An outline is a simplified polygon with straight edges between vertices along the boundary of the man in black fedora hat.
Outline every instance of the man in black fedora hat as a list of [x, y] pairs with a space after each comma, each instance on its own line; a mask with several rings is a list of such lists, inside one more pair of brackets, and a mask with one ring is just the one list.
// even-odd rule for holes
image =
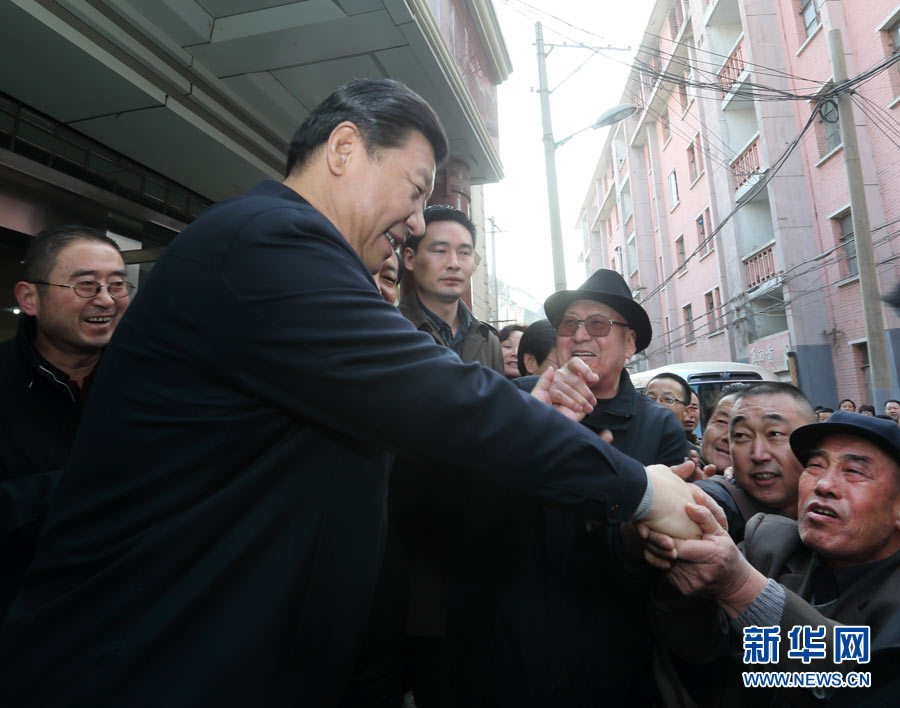
[[683, 460], [687, 440], [675, 415], [638, 394], [633, 387], [625, 367], [629, 359], [649, 345], [653, 332], [647, 313], [633, 298], [630, 290], [620, 273], [601, 268], [576, 290], [559, 291], [545, 301], [545, 312], [557, 331], [557, 350], [562, 368], [554, 380], [550, 393], [571, 404], [591, 407], [582, 423], [598, 433], [609, 429], [616, 448], [637, 459], [674, 464]]
[[[654, 701], [649, 632], [644, 620], [647, 591], [642, 578], [634, 579], [623, 570], [618, 525], [588, 524], [581, 515], [523, 500], [516, 501], [501, 497], [486, 509], [469, 511], [477, 530], [472, 532], [472, 581], [465, 586], [449, 629], [466, 663], [455, 668], [462, 704], [490, 706], [580, 706], [613, 705], [650, 706]], [[550, 389], [569, 407], [587, 411], [581, 423], [601, 436], [612, 437], [612, 446], [645, 464], [675, 465], [685, 460], [686, 439], [683, 427], [672, 411], [636, 392], [624, 367], [632, 355], [648, 346], [653, 333], [647, 313], [633, 298], [622, 276], [611, 270], [598, 270], [579, 289], [554, 293], [545, 302], [546, 315], [557, 331], [557, 350], [561, 366]], [[517, 378], [518, 387], [531, 390], [538, 376]]]
[[[800, 478], [797, 521], [778, 515], [757, 514], [748, 524], [741, 553], [727, 532], [702, 508], [689, 507], [689, 513], [704, 530], [703, 539], [685, 543], [650, 533], [651, 547], [658, 549], [654, 564], [668, 568], [669, 579], [684, 595], [702, 594], [712, 599], [708, 624], [693, 620], [689, 636], [684, 633], [678, 606], [674, 606], [670, 626], [656, 636], [671, 636], [672, 650], [706, 653], [719, 642], [723, 654], [730, 642], [720, 631], [726, 617], [732, 626], [731, 645], [740, 645], [744, 627], [780, 627], [780, 650], [769, 665], [752, 668], [731, 660], [731, 670], [723, 674], [722, 700], [714, 705], [819, 705], [826, 700], [832, 705], [897, 705], [900, 689], [896, 669], [900, 651], [900, 429], [891, 421], [838, 410], [827, 421], [800, 426], [790, 436], [791, 448], [804, 467]], [[871, 672], [871, 690], [830, 684], [826, 687], [780, 689], [778, 699], [762, 688], [744, 688], [740, 672], [750, 670], [770, 671]], [[834, 628], [841, 625], [868, 629], [868, 639], [862, 638], [864, 654], [847, 656]], [[818, 628], [824, 653], [813, 663], [803, 659], [802, 634], [795, 627]]]

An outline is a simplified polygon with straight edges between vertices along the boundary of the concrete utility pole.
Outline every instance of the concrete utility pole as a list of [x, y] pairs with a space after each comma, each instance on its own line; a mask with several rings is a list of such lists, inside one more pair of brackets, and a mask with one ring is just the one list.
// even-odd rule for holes
[[[850, 92], [842, 92], [837, 97], [839, 125], [850, 195], [851, 213], [856, 249], [862, 305], [865, 324], [875, 410], [880, 410], [888, 399], [894, 397], [894, 384], [888, 351], [881, 299], [874, 262], [874, 254]], [[828, 32], [828, 43], [833, 73], [834, 86], [838, 87], [848, 80], [840, 29], [833, 29]]]
[[541, 23], [537, 21], [535, 25], [539, 80], [539, 90], [541, 110], [549, 207], [553, 269], [554, 275], [554, 291], [567, 290], [563, 242], [561, 232], [555, 155], [556, 145], [553, 135], [549, 101], [549, 89], [547, 80], [546, 61]]

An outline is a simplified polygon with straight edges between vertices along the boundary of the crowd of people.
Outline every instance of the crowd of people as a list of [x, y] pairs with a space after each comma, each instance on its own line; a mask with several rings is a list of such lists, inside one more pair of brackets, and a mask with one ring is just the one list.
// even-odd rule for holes
[[[465, 213], [448, 205], [426, 205], [449, 145], [438, 117], [423, 99], [393, 80], [358, 80], [338, 89], [304, 120], [289, 148], [285, 179], [211, 207], [169, 245], [135, 298], [118, 245], [100, 232], [73, 224], [40, 233], [31, 242], [15, 292], [22, 314], [16, 338], [0, 346], [5, 401], [0, 438], [0, 679], [8, 706], [328, 706], [381, 708], [804, 705], [892, 705], [900, 694], [900, 402], [888, 401], [883, 421], [847, 399], [825, 417], [790, 383], [767, 382], [727, 385], [706, 412], [688, 381], [664, 372], [636, 391], [625, 366], [654, 338], [649, 317], [618, 272], [599, 269], [577, 288], [554, 293], [544, 303], [546, 320], [496, 329], [476, 318], [464, 302], [475, 266], [476, 227]], [[772, 629], [782, 647], [769, 669], [843, 677], [854, 670], [871, 672], [871, 687], [745, 687], [748, 630]], [[840, 660], [835, 634], [864, 626], [871, 635], [864, 660]], [[796, 626], [821, 631], [826, 652], [811, 665], [798, 656]]]

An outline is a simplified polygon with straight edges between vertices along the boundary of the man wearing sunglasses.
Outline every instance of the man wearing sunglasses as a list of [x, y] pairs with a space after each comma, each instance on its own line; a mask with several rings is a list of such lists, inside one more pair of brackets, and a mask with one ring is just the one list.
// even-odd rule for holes
[[17, 337], [0, 345], [0, 397], [5, 403], [0, 409], [0, 482], [4, 504], [0, 505], [0, 616], [4, 615], [29, 560], [38, 528], [57, 473], [66, 462], [96, 367], [128, 303], [132, 286], [125, 281], [125, 266], [117, 244], [98, 230], [72, 225], [42, 232], [33, 238], [24, 259], [25, 279], [15, 284], [15, 295], [21, 314]]
[[[477, 687], [475, 694], [463, 695], [460, 705], [573, 706], [616, 705], [644, 706], [654, 702], [649, 631], [645, 621], [647, 589], [622, 566], [618, 525], [588, 522], [578, 512], [503, 499], [491, 509], [495, 522], [479, 535], [472, 547], [487, 559], [481, 566], [485, 572], [469, 585], [480, 588], [480, 596], [471, 592], [460, 616], [460, 636], [473, 639], [462, 653], [468, 660], [460, 688]], [[562, 404], [588, 412], [581, 423], [604, 439], [612, 436], [611, 446], [645, 464], [675, 465], [685, 460], [686, 440], [682, 424], [673, 412], [636, 392], [624, 367], [629, 359], [650, 344], [652, 331], [648, 315], [634, 299], [623, 277], [615, 271], [600, 269], [577, 289], [555, 293], [543, 304], [548, 318], [557, 331], [556, 347], [561, 367], [556, 373], [550, 390]], [[521, 388], [530, 391], [539, 377], [530, 375], [513, 381]]]

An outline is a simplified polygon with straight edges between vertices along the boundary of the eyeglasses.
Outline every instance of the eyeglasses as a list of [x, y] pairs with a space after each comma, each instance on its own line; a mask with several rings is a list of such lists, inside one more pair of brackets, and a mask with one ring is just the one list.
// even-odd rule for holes
[[675, 398], [670, 395], [666, 395], [658, 398], [655, 394], [644, 394], [652, 401], [660, 403], [667, 406], [670, 406], [676, 403], [680, 403], [685, 406], [685, 402], [679, 399]]
[[88, 299], [93, 298], [98, 296], [103, 288], [106, 288], [110, 296], [115, 299], [119, 299], [127, 297], [132, 293], [135, 288], [132, 284], [122, 280], [110, 282], [106, 284], [91, 280], [82, 280], [73, 285], [52, 283], [47, 281], [28, 281], [33, 284], [41, 284], [69, 288], [73, 289], [76, 295], [82, 298]]
[[594, 316], [584, 319], [580, 319], [573, 317], [565, 317], [560, 323], [557, 329], [557, 335], [565, 337], [574, 336], [580, 326], [583, 324], [588, 334], [593, 337], [603, 337], [608, 335], [613, 324], [624, 327], [630, 327], [629, 323], [614, 321], [608, 318], [600, 316]]

